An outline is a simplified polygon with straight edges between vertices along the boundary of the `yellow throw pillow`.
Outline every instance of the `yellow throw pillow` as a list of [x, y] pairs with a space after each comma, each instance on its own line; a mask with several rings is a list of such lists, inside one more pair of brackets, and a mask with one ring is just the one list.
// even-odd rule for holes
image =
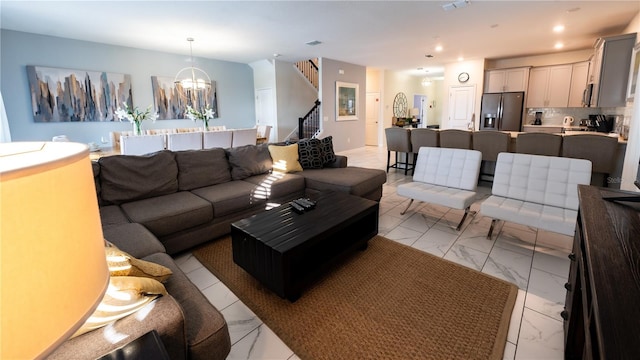
[[167, 292], [163, 284], [158, 281], [151, 278], [144, 277], [124, 276], [111, 276], [107, 290], [102, 300], [95, 311], [86, 321], [83, 325], [72, 337], [77, 336], [102, 327], [117, 320], [127, 316], [139, 310], [160, 296], [167, 295]]
[[298, 150], [298, 144], [297, 143], [285, 146], [269, 145], [268, 147], [271, 157], [273, 161], [273, 171], [286, 173], [303, 171], [302, 167], [298, 160], [299, 159]]
[[153, 278], [154, 279], [161, 282], [165, 282], [173, 272], [170, 269], [164, 266], [151, 262], [138, 259], [121, 250], [114, 246], [106, 246], [105, 251], [108, 265], [111, 276], [133, 276]]

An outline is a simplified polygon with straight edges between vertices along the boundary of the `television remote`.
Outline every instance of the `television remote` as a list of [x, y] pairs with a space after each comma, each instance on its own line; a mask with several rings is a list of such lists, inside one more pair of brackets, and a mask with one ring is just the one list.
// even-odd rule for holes
[[314, 208], [315, 206], [315, 204], [305, 199], [301, 198], [292, 201], [301, 206], [306, 210], [310, 210]]
[[296, 203], [297, 202], [291, 201], [290, 204], [293, 211], [299, 214], [300, 214], [304, 213], [305, 209], [305, 208]]

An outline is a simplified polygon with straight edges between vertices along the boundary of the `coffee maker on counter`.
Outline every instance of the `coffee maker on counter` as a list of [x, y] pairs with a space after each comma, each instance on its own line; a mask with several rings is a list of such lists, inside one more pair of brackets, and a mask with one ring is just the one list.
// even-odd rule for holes
[[535, 117], [533, 125], [542, 125], [542, 123], [541, 121], [543, 112], [537, 111], [539, 112], [535, 112]]

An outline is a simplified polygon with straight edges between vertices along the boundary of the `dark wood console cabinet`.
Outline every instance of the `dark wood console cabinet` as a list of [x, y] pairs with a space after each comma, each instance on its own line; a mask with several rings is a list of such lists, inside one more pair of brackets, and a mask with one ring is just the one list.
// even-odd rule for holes
[[565, 348], [565, 359], [640, 359], [640, 202], [610, 201], [602, 199], [609, 197], [639, 196], [640, 193], [618, 191], [584, 185], [580, 185], [578, 190], [580, 205], [572, 255], [568, 255], [571, 260], [569, 280], [565, 286], [567, 290], [565, 309], [562, 313], [564, 320]]

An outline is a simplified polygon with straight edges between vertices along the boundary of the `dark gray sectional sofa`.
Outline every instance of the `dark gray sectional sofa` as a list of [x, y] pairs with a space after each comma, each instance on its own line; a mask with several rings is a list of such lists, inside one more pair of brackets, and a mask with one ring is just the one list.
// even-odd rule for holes
[[[117, 321], [110, 330], [100, 329], [69, 340], [54, 352], [52, 358], [62, 359], [98, 357], [154, 329], [158, 331], [172, 359], [224, 359], [230, 351], [229, 332], [224, 318], [178, 268], [169, 255], [174, 255], [229, 233], [231, 223], [293, 199], [329, 190], [340, 191], [378, 201], [382, 195], [382, 186], [386, 181], [386, 173], [382, 170], [347, 166], [347, 157], [337, 155], [333, 162], [323, 164], [322, 168], [305, 169], [301, 172], [283, 174], [271, 171], [273, 164], [267, 144], [227, 149], [214, 149], [174, 152], [166, 150], [143, 156], [118, 155], [99, 159], [93, 166], [96, 188], [105, 238], [133, 256], [169, 267], [174, 273], [164, 285], [170, 295], [158, 299], [151, 313], [142, 322], [135, 318], [135, 314]], [[115, 341], [106, 338], [105, 330], [127, 335]]]

